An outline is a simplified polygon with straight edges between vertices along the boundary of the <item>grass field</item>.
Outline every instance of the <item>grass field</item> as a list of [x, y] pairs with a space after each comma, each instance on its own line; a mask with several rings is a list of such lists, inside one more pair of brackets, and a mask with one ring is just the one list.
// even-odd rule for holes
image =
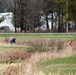
[[66, 36], [71, 37], [76, 37], [76, 34], [74, 33], [68, 33], [68, 35], [65, 33], [29, 33], [21, 34], [17, 33], [19, 34], [15, 33], [17, 34], [12, 33], [12, 34], [7, 33], [5, 34], [0, 34], [0, 37], [8, 37], [12, 36], [17, 37], [30, 37], [28, 36], [33, 37], [55, 37], [55, 38], [59, 37], [63, 38], [61, 37], [68, 37]]
[[41, 38], [40, 39], [42, 38], [43, 39], [55, 38], [55, 39], [59, 38], [60, 39], [64, 39], [70, 41], [68, 40], [74, 39], [72, 40], [76, 39], [76, 34], [68, 34], [68, 37], [66, 33], [64, 34], [58, 34], [54, 33], [56, 34], [49, 33], [51, 34], [47, 33], [42, 33], [44, 34], [38, 33], [39, 34], [35, 33], [31, 33], [21, 34], [10, 34], [6, 33], [8, 34], [0, 34], [0, 40], [2, 43], [5, 38], [6, 38], [10, 39], [14, 37], [16, 37], [18, 42], [19, 40], [20, 42], [23, 41], [21, 42], [25, 41], [23, 42], [30, 40], [37, 39]]
[[[44, 45], [43, 49], [45, 49], [47, 45], [47, 42], [46, 45], [44, 44], [42, 44], [42, 42], [45, 43], [42, 41], [40, 44], [39, 42], [39, 40], [44, 40], [53, 39], [54, 41], [58, 41], [58, 39], [65, 40], [63, 41], [67, 44], [70, 40], [76, 40], [76, 34], [68, 34], [68, 37], [67, 34], [53, 34], [45, 33], [47, 34], [42, 33], [44, 34], [39, 33], [37, 34], [38, 33], [33, 34], [35, 33], [30, 34], [32, 33], [22, 34], [10, 34], [6, 33], [8, 34], [0, 34], [0, 41], [1, 39], [0, 44], [0, 75], [76, 75], [76, 53], [75, 51], [71, 53], [71, 51], [69, 54], [68, 50], [72, 48], [67, 48], [67, 52], [65, 54], [65, 49], [64, 47], [64, 51], [60, 53], [56, 52], [58, 53], [55, 52], [55, 55], [52, 51], [52, 53], [47, 51], [43, 52], [28, 52], [29, 50], [31, 51], [37, 48], [38, 46], [39, 48], [37, 49], [42, 49], [40, 45], [38, 44]], [[16, 43], [17, 44], [10, 44], [9, 42], [12, 37], [16, 37], [17, 38]], [[29, 46], [25, 43], [30, 41], [34, 42], [31, 44], [34, 44], [33, 47], [31, 46], [33, 45]], [[18, 66], [17, 63], [20, 64], [22, 65], [20, 66]], [[3, 72], [5, 71], [6, 74], [1, 73]], [[8, 40], [6, 41], [5, 39], [7, 38]], [[12, 69], [12, 65], [13, 63], [13, 67]], [[35, 71], [34, 73], [34, 69], [36, 69]], [[36, 48], [33, 48], [34, 47], [36, 46]], [[55, 44], [53, 43], [52, 43], [53, 45]], [[16, 73], [14, 71], [15, 69]], [[26, 73], [29, 72], [31, 73]], [[63, 45], [62, 43], [61, 45]], [[2, 71], [3, 69], [4, 71]], [[21, 70], [21, 74], [20, 72]], [[35, 45], [36, 44], [38, 45]]]
[[71, 75], [75, 74], [74, 75], [76, 74], [76, 55], [74, 55], [72, 56], [63, 58], [59, 58], [48, 60], [44, 62], [41, 64], [43, 68], [44, 71], [47, 72], [58, 73], [59, 71], [60, 75], [65, 75], [63, 74], [68, 75], [66, 74], [70, 75], [73, 74]]

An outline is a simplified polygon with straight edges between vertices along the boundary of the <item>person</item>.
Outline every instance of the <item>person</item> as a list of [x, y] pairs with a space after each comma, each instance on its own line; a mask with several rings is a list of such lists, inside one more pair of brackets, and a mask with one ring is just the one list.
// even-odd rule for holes
[[10, 41], [11, 45], [13, 43], [16, 43], [16, 38], [12, 38]]
[[72, 39], [69, 43], [69, 46], [73, 47], [72, 46]]

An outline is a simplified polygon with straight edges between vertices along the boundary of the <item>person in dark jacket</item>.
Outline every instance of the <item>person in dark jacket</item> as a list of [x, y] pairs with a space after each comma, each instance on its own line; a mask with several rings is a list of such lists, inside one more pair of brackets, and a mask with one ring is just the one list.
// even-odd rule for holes
[[13, 43], [16, 43], [16, 38], [12, 38], [10, 41], [11, 45]]

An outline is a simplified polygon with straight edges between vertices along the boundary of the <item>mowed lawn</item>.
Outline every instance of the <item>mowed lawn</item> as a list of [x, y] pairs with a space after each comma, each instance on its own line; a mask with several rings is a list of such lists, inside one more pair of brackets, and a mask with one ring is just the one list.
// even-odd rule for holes
[[69, 57], [61, 58], [59, 58], [48, 60], [40, 64], [44, 72], [47, 73], [51, 72], [52, 73], [56, 73], [60, 75], [76, 75], [76, 54], [73, 55]]
[[68, 35], [65, 33], [2, 33], [4, 34], [0, 34], [0, 37], [13, 37], [11, 36], [16, 37], [35, 37], [33, 38], [38, 37], [55, 37], [56, 38], [58, 37], [61, 38], [59, 37], [63, 38], [68, 37], [66, 36], [71, 37], [76, 37], [76, 34], [74, 33], [68, 33]]
[[23, 34], [22, 32], [22, 34], [18, 33], [14, 34], [16, 33], [9, 33], [11, 34], [7, 33], [5, 34], [4, 32], [4, 34], [0, 34], [0, 41], [2, 41], [6, 38], [12, 39], [10, 38], [16, 37], [17, 39], [17, 41], [22, 42], [32, 40], [41, 38], [39, 39], [43, 38], [41, 39], [47, 39], [52, 38], [56, 39], [60, 38], [58, 39], [63, 39], [67, 40], [76, 39], [76, 34], [72, 33], [74, 34], [70, 34], [69, 32], [68, 36], [66, 33], [61, 34], [60, 32], [60, 34], [54, 33], [27, 33]]

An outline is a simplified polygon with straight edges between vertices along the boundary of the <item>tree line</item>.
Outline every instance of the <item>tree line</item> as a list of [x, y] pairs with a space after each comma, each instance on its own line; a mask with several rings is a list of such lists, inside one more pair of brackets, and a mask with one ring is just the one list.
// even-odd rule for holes
[[[17, 32], [17, 29], [16, 28], [20, 28], [20, 32], [24, 32], [22, 31], [27, 32], [27, 31], [30, 32], [36, 32], [37, 30], [36, 31], [37, 27], [39, 31], [41, 31], [40, 28], [42, 26], [45, 24], [46, 24], [46, 32], [66, 32], [67, 26], [68, 24], [68, 27], [69, 31], [73, 31], [71, 30], [75, 31], [76, 29], [76, 0], [0, 0], [0, 12], [13, 12], [14, 16], [13, 17], [13, 22], [15, 27], [15, 32]], [[49, 26], [49, 22], [51, 22], [50, 24]]]

